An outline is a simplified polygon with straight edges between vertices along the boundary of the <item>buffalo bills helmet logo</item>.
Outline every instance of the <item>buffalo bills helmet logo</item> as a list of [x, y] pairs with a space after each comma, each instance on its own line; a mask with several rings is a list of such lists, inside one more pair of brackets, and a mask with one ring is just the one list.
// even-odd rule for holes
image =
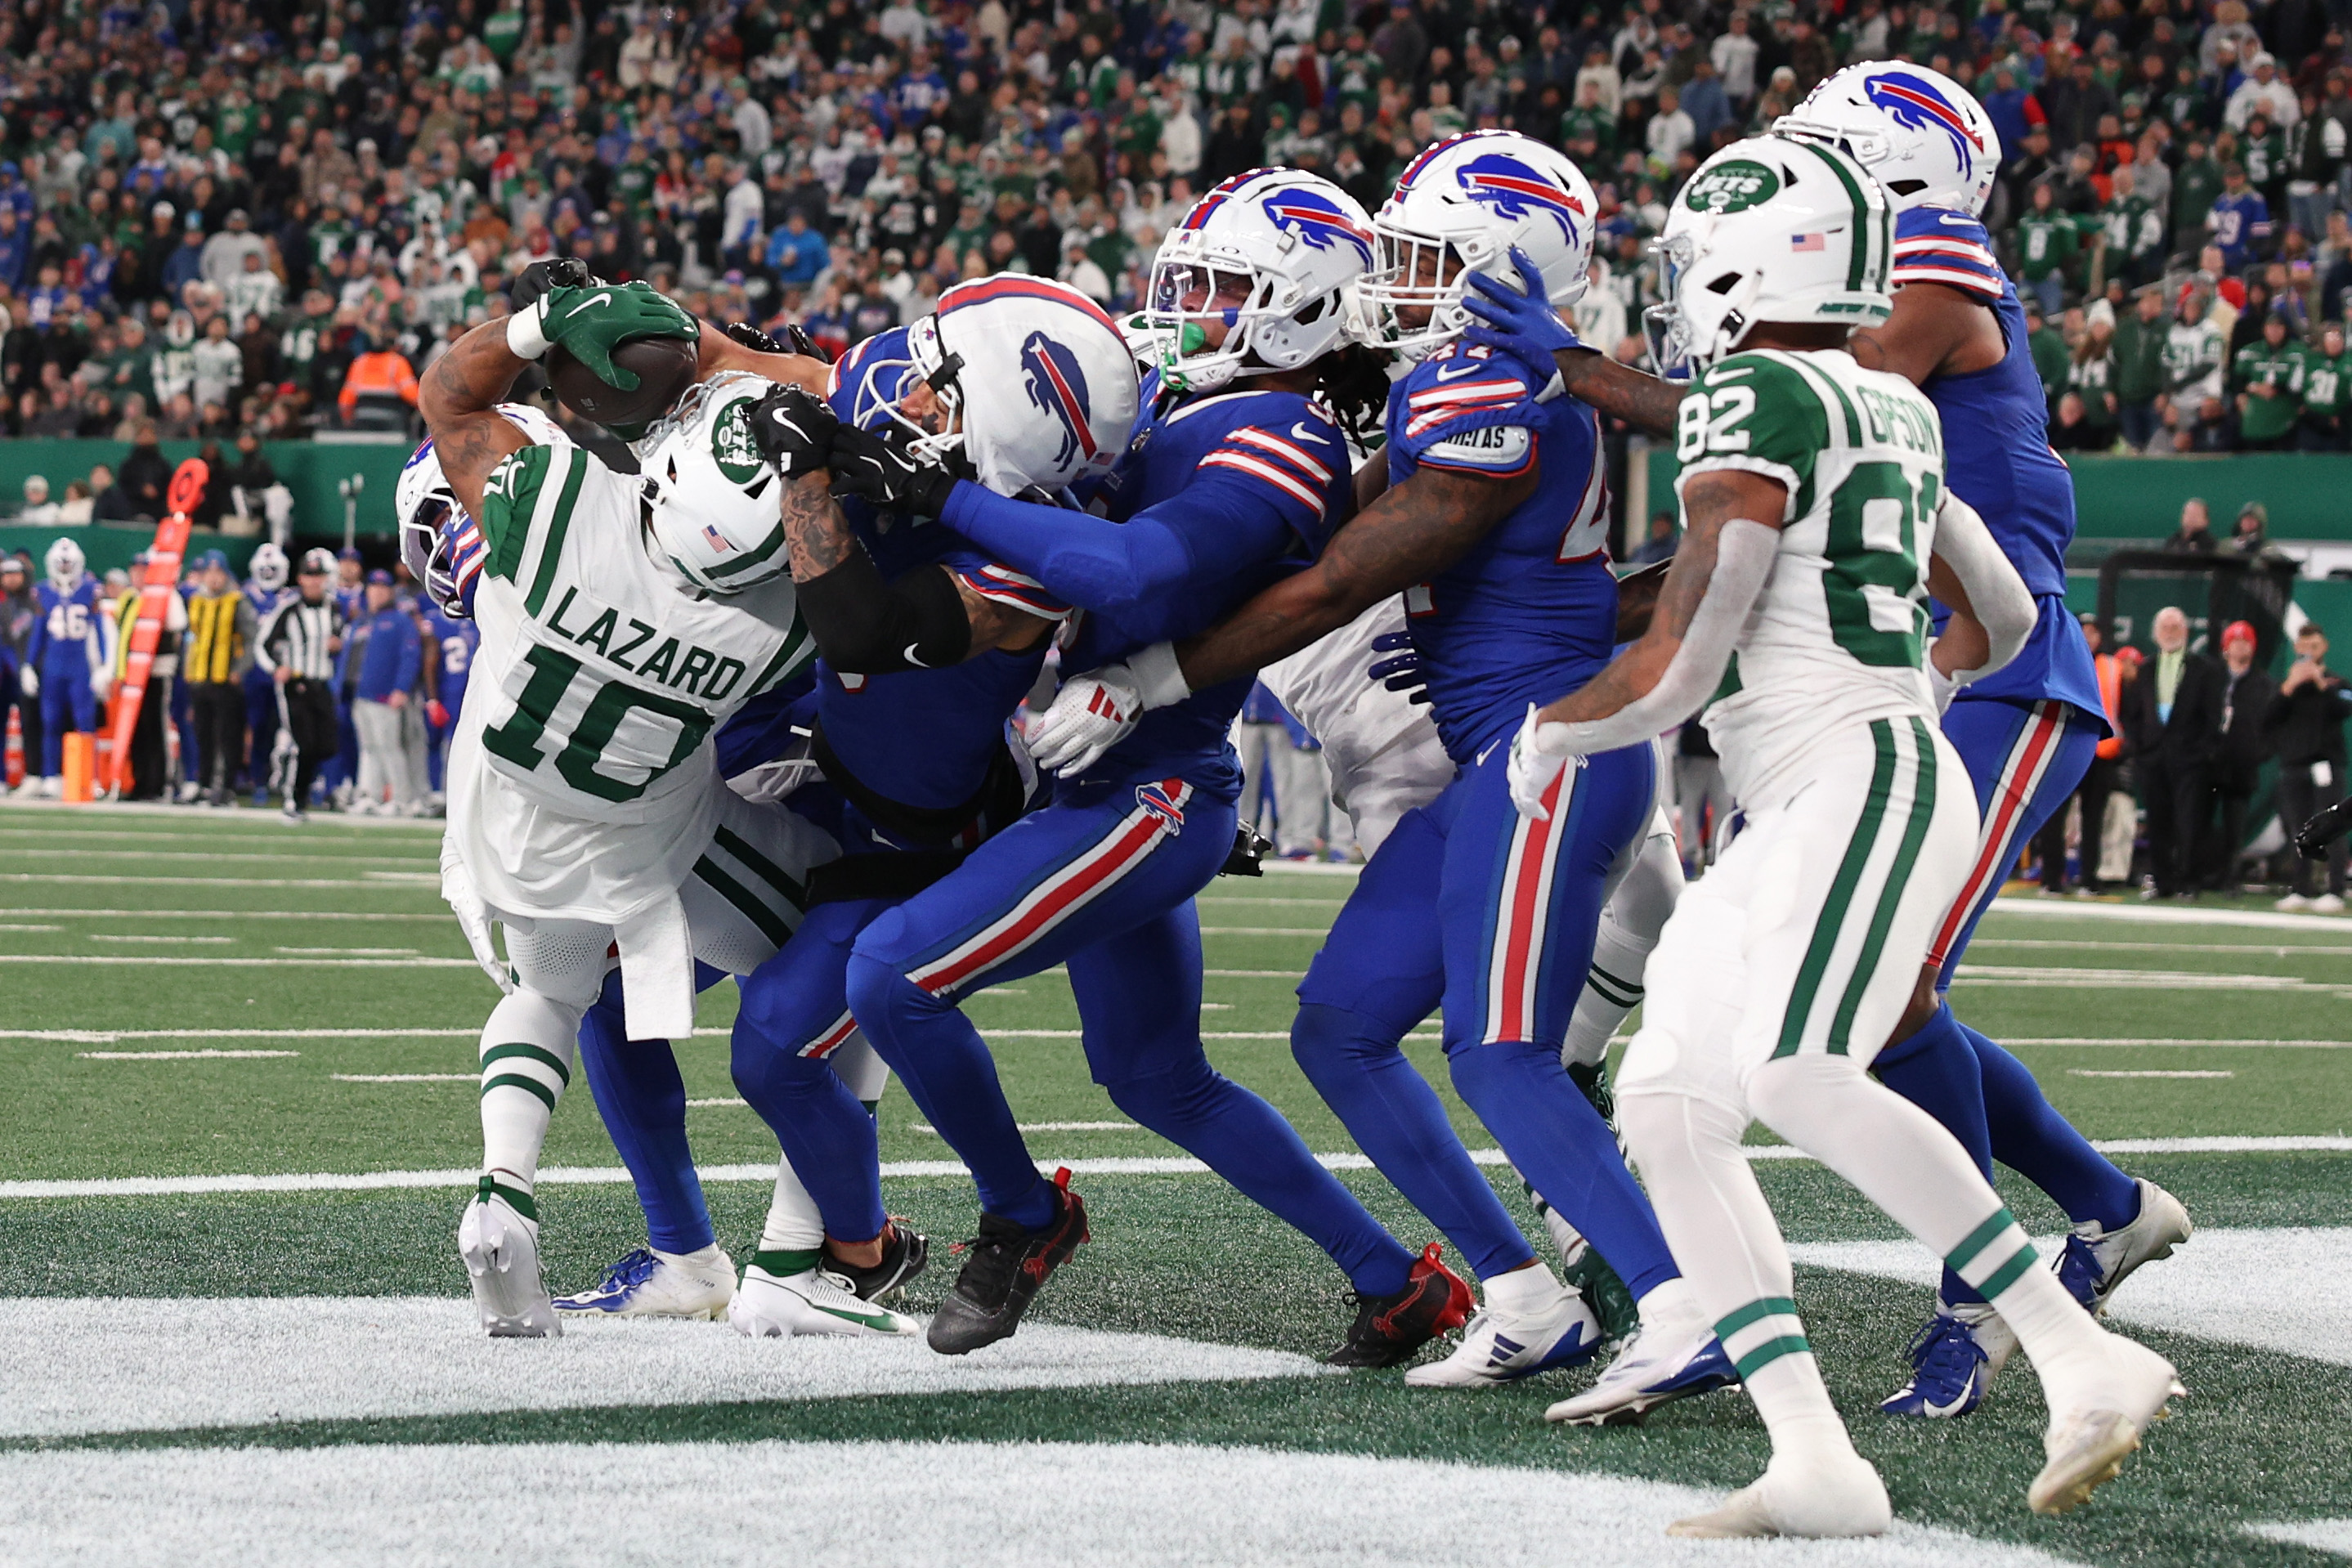
[[1087, 383], [1076, 354], [1042, 331], [1032, 331], [1021, 346], [1020, 360], [1024, 388], [1031, 405], [1056, 419], [1063, 427], [1063, 439], [1055, 458], [1057, 466], [1067, 467], [1076, 459], [1095, 460], [1098, 452], [1090, 426], [1090, 408]]
[[1370, 233], [1345, 213], [1328, 196], [1309, 189], [1288, 189], [1267, 197], [1263, 204], [1267, 216], [1284, 232], [1295, 234], [1315, 249], [1330, 250], [1342, 242], [1353, 247], [1368, 268], [1373, 265]]
[[1136, 792], [1137, 802], [1141, 809], [1165, 825], [1172, 837], [1181, 833], [1184, 818], [1181, 798], [1189, 792], [1182, 780], [1171, 779], [1160, 782], [1138, 785]]
[[1961, 111], [1940, 89], [1921, 77], [1903, 72], [1890, 72], [1865, 79], [1864, 86], [1868, 100], [1898, 125], [1907, 130], [1941, 132], [1952, 146], [1958, 170], [1966, 174], [1969, 148], [1981, 154], [1985, 150], [1983, 140]]
[[1503, 219], [1518, 220], [1533, 215], [1549, 216], [1559, 224], [1564, 239], [1572, 245], [1576, 239], [1575, 220], [1586, 216], [1583, 204], [1558, 183], [1518, 158], [1497, 153], [1481, 155], [1464, 163], [1457, 173], [1459, 184], [1471, 199], [1492, 207]]

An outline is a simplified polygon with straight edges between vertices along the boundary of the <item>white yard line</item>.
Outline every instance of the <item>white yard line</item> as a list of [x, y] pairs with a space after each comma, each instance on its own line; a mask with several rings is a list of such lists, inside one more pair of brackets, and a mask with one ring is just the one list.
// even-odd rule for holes
[[78, 861], [94, 858], [131, 858], [147, 862], [192, 861], [209, 863], [245, 861], [278, 861], [325, 858], [341, 865], [372, 864], [387, 866], [417, 867], [431, 864], [430, 856], [405, 857], [321, 855], [294, 851], [275, 854], [232, 851], [173, 851], [134, 848], [68, 847], [64, 848], [22, 848], [10, 847], [2, 851], [9, 859], [59, 858]]
[[0, 925], [0, 931], [21, 933], [51, 933], [61, 932], [64, 928], [58, 925], [10, 923]]
[[2237, 1075], [2231, 1070], [2126, 1069], [2110, 1070], [2071, 1068], [2068, 1076], [2091, 1079], [2231, 1079]]
[[[17, 884], [120, 885], [192, 888], [198, 887], [352, 889], [368, 888], [389, 889], [403, 885], [393, 879], [407, 877], [406, 873], [373, 874], [358, 879], [294, 879], [219, 878], [81, 873], [12, 872], [0, 874], [0, 882]], [[418, 873], [418, 886], [438, 883], [438, 874]]]
[[2352, 993], [2352, 986], [2312, 982], [2297, 976], [2219, 973], [2155, 970], [2107, 969], [2064, 967], [1993, 966], [1963, 964], [1956, 971], [1955, 984], [2019, 988], [2078, 988], [2151, 990], [2236, 990], [2301, 991], [2336, 995]]
[[455, 1081], [479, 1082], [479, 1072], [458, 1073], [382, 1074], [376, 1075], [356, 1074], [331, 1074], [331, 1080], [352, 1083], [394, 1084]]
[[226, 923], [240, 921], [270, 920], [378, 921], [448, 921], [453, 918], [446, 909], [429, 911], [399, 912], [336, 910], [172, 910], [25, 908], [9, 911], [21, 915], [83, 919], [198, 920]]
[[2352, 945], [2272, 945], [2243, 943], [2199, 943], [2195, 942], [2115, 942], [2084, 940], [2005, 938], [1977, 936], [1971, 939], [1969, 951], [1983, 948], [2037, 950], [2072, 950], [2180, 953], [2203, 952], [2230, 956], [2248, 955], [2283, 957], [2303, 955], [2352, 956]]
[[143, 934], [90, 933], [87, 939], [93, 942], [129, 944], [137, 943], [158, 944], [209, 944], [225, 945], [233, 944], [238, 939], [229, 936], [185, 934]]
[[[1021, 1132], [1054, 1131], [1142, 1131], [1136, 1123], [1120, 1121], [1050, 1121], [1015, 1124]], [[919, 1133], [940, 1137], [936, 1128], [929, 1123], [917, 1122], [910, 1125], [910, 1131]]]
[[310, 957], [333, 956], [360, 957], [415, 957], [419, 950], [405, 948], [360, 947], [341, 948], [335, 947], [299, 947], [278, 946], [274, 950], [280, 954]]
[[[201, 832], [215, 824], [224, 828], [242, 825], [239, 811], [224, 814], [159, 804], [120, 802], [97, 805], [53, 801], [12, 801], [0, 807], [0, 822], [22, 813], [27, 820], [38, 817], [75, 819], [89, 831], [115, 831], [112, 823], [137, 818], [164, 818], [176, 823], [181, 828]], [[364, 833], [440, 832], [439, 823], [334, 816], [318, 824], [325, 831]], [[259, 808], [243, 808], [255, 826], [267, 826], [272, 815]], [[76, 830], [60, 822], [43, 825], [59, 831]]]
[[2247, 1533], [2260, 1539], [2346, 1557], [2352, 1557], [2352, 1519], [2336, 1518], [2280, 1523], [2252, 1523], [2242, 1527]]
[[341, 959], [320, 957], [182, 957], [160, 955], [101, 954], [0, 954], [0, 963], [140, 966], [426, 968], [478, 969], [475, 961], [469, 958]]
[[1203, 926], [1200, 928], [1202, 935], [1237, 936], [1328, 936], [1328, 927], [1306, 928], [1230, 926]]
[[[0, 1200], [291, 1192], [471, 1188], [480, 1173], [471, 1169], [334, 1173], [0, 1181]], [[2094, 1147], [2109, 1153], [2210, 1153], [2352, 1152], [2352, 1137], [2328, 1135], [2233, 1136], [2097, 1140]], [[1173, 1157], [1041, 1158], [1041, 1174], [1066, 1165], [1076, 1175], [1185, 1175], [1208, 1173], [1208, 1166], [1193, 1158]], [[537, 1179], [540, 1185], [619, 1185], [631, 1180], [623, 1167], [543, 1167]], [[968, 1174], [959, 1161], [887, 1161], [879, 1167], [885, 1178], [954, 1177]], [[700, 1166], [698, 1175], [704, 1184], [773, 1181], [775, 1165], [769, 1163]], [[1778, 1145], [1749, 1145], [1744, 1152], [1752, 1162], [1808, 1161], [1801, 1150]], [[1317, 1154], [1317, 1162], [1334, 1171], [1371, 1170], [1368, 1157], [1349, 1152]], [[1473, 1163], [1492, 1168], [1509, 1163], [1498, 1148], [1468, 1150]]]
[[[1444, 1542], [1427, 1554], [1496, 1568], [1545, 1568], [1569, 1558], [1581, 1568], [2060, 1568], [2042, 1552], [1900, 1521], [1877, 1540], [1732, 1543], [1668, 1540], [1666, 1525], [1719, 1501], [1719, 1492], [1601, 1473], [1198, 1444], [767, 1441], [402, 1445], [24, 1452], [0, 1457], [0, 1530], [28, 1561], [106, 1568], [167, 1562], [190, 1568], [298, 1562], [324, 1568], [408, 1568], [509, 1557], [538, 1562], [689, 1561], [704, 1568], [755, 1568], [795, 1559], [1005, 1568], [1044, 1563], [1076, 1568], [1239, 1568], [1401, 1562], [1400, 1542]], [[1020, 1336], [967, 1359], [931, 1357], [921, 1392], [1017, 1386], [1305, 1374], [1310, 1363], [1225, 1373], [1217, 1358], [1258, 1354], [1195, 1344], [1171, 1352], [1165, 1375], [1151, 1375], [1148, 1339], [1024, 1325]], [[410, 1352], [436, 1387], [470, 1373], [513, 1388], [544, 1376], [582, 1403], [631, 1405], [773, 1396], [655, 1381], [674, 1355], [666, 1345], [649, 1371], [622, 1361], [665, 1331], [685, 1342], [737, 1339], [721, 1327], [615, 1323], [601, 1362], [565, 1341], [521, 1348], [471, 1345], [442, 1365]], [[782, 1365], [825, 1387], [917, 1361], [925, 1352], [870, 1340], [800, 1340], [713, 1346], [706, 1353], [723, 1363]], [[292, 1332], [272, 1346], [304, 1363], [331, 1359], [345, 1341]], [[1006, 1500], [1063, 1494], [1084, 1477], [1086, 1506], [1059, 1510], [1006, 1507]], [[692, 1551], [653, 1551], [660, 1521], [692, 1520]], [[350, 1358], [366, 1360], [389, 1335], [368, 1322]], [[590, 1374], [615, 1376], [610, 1400], [591, 1399]], [[101, 1324], [145, 1314], [96, 1302]], [[1047, 1342], [1065, 1365], [1035, 1363], [1031, 1342]], [[257, 1382], [273, 1383], [279, 1369], [256, 1355]], [[486, 1519], [485, 1487], [495, 1487], [495, 1527]], [[529, 1551], [496, 1550], [490, 1533]]]
[[275, 1058], [297, 1058], [301, 1054], [298, 1051], [265, 1049], [229, 1049], [205, 1048], [187, 1050], [121, 1051], [83, 1051], [76, 1054], [83, 1059], [126, 1061]]
[[1991, 907], [1991, 914], [2066, 920], [2107, 921], [2126, 923], [2181, 926], [2203, 925], [2344, 934], [2348, 930], [2347, 918], [2264, 911], [2049, 900], [2029, 895], [1998, 898]]
[[685, 1103], [688, 1109], [704, 1108], [732, 1108], [746, 1107], [749, 1103], [742, 1098], [688, 1099]]
[[2200, 1039], [2179, 1037], [2009, 1037], [2000, 1042], [2006, 1047], [2100, 1047], [2273, 1048], [2294, 1049], [2352, 1049], [2352, 1041], [2294, 1039], [2240, 1038]]

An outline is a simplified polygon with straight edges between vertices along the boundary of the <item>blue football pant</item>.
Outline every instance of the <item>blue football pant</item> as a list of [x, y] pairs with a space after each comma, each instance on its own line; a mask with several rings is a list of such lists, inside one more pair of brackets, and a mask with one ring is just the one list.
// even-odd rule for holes
[[856, 939], [847, 970], [847, 1001], [861, 1027], [924, 1112], [973, 1172], [982, 1209], [1035, 1229], [1049, 1222], [1055, 1203], [1020, 1133], [982, 1037], [956, 1005], [972, 991], [1067, 963], [1092, 1078], [1134, 1121], [1194, 1153], [1240, 1191], [1321, 1245], [1361, 1293], [1384, 1294], [1403, 1288], [1413, 1258], [1313, 1156], [1295, 1131], [1263, 1100], [1214, 1071], [1200, 1038], [1202, 959], [1193, 895], [1219, 871], [1233, 846], [1237, 812], [1180, 779], [1073, 790], [982, 844], [952, 875], [877, 918]]
[[[622, 973], [616, 966], [605, 977], [598, 1001], [584, 1013], [578, 1035], [579, 1052], [599, 1114], [629, 1174], [646, 1220], [649, 1245], [656, 1250], [676, 1254], [693, 1253], [713, 1244], [714, 1234], [687, 1134], [685, 1089], [671, 1041], [629, 1039], [625, 1028]], [[699, 962], [696, 963], [697, 992], [710, 988], [726, 977], [719, 970]]]
[[257, 795], [267, 790], [270, 783], [269, 770], [278, 726], [277, 687], [268, 671], [257, 666], [247, 672], [244, 681], [247, 737], [246, 774], [247, 787]]
[[97, 706], [87, 661], [79, 659], [41, 671], [39, 696], [41, 721], [42, 765], [40, 771], [43, 777], [57, 777], [62, 773], [63, 741], [68, 732], [94, 732], [97, 727]]
[[1551, 821], [1522, 819], [1509, 801], [1505, 752], [1465, 770], [1434, 803], [1407, 814], [1371, 860], [1302, 985], [1293, 1050], [1305, 1072], [1382, 1173], [1456, 1245], [1475, 1272], [1486, 1279], [1531, 1261], [1532, 1250], [1452, 1131], [1441, 1102], [1398, 1047], [1405, 1032], [1442, 1004], [1445, 1048], [1456, 1089], [1525, 1178], [1611, 1262], [1639, 1297], [1676, 1272], [1647, 1203], [1619, 1154], [1613, 1135], [1562, 1068], [1559, 1049], [1585, 979], [1613, 865], [1646, 828], [1653, 810], [1654, 753], [1646, 744], [1607, 754], [1563, 773]]
[[[1954, 1134], [1989, 1180], [1995, 1161], [2027, 1175], [2074, 1220], [2123, 1226], [2138, 1212], [2137, 1185], [2052, 1108], [2027, 1068], [2000, 1046], [1958, 1020], [1946, 998], [1934, 1016], [1915, 1035], [1880, 1053], [1872, 1065], [1880, 1080], [1927, 1112]], [[1939, 968], [1938, 991], [1946, 993], [1973, 932], [2030, 840], [2076, 791], [2093, 759], [2099, 736], [2097, 722], [2065, 702], [1963, 699], [1948, 710], [1942, 729], [1962, 757], [1975, 787], [1981, 823], [1977, 858], [1927, 957]], [[1948, 1268], [1941, 1299], [1954, 1304], [1981, 1301], [1980, 1295]]]

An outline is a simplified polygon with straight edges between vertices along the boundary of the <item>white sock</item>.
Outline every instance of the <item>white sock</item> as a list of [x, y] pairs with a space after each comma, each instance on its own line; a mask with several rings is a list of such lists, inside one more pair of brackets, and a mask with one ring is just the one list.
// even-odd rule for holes
[[1480, 1279], [1486, 1306], [1505, 1313], [1524, 1314], [1540, 1310], [1555, 1302], [1564, 1289], [1550, 1268], [1538, 1260], [1530, 1266]]
[[656, 1248], [648, 1248], [656, 1258], [686, 1266], [701, 1267], [714, 1267], [725, 1255], [715, 1241], [705, 1247], [690, 1253], [668, 1253]]
[[1618, 1027], [1643, 999], [1646, 963], [1685, 882], [1671, 836], [1648, 839], [1601, 914], [1585, 988], [1578, 999], [1563, 1045], [1562, 1063], [1590, 1065], [1602, 1060]]
[[483, 1029], [480, 1049], [482, 1091], [479, 1110], [484, 1143], [483, 1168], [526, 1193], [532, 1191], [539, 1160], [553, 1110], [569, 1080], [582, 1011], [529, 990], [519, 990], [499, 1001]]
[[1644, 1328], [1654, 1327], [1672, 1331], [1703, 1322], [1706, 1318], [1687, 1280], [1679, 1276], [1662, 1282], [1637, 1300], [1636, 1307]]
[[1805, 1052], [1769, 1063], [1751, 1078], [1748, 1093], [1759, 1119], [1776, 1133], [1821, 1160], [1952, 1267], [1998, 1309], [2046, 1381], [2054, 1370], [2063, 1375], [2080, 1355], [2096, 1354], [2105, 1334], [2038, 1261], [2024, 1234], [1954, 1137], [1923, 1110], [1875, 1080], [1849, 1057]]
[[793, 1170], [788, 1159], [780, 1157], [772, 1201], [753, 1262], [771, 1274], [781, 1276], [800, 1273], [819, 1264], [824, 1236], [822, 1217], [816, 1204]]
[[[1684, 1274], [1688, 1301], [1713, 1324], [1771, 1435], [1776, 1454], [1844, 1454], [1852, 1446], [1823, 1383], [1792, 1300], [1792, 1268], [1784, 1243], [1741, 1148], [1747, 1119], [1723, 1106], [1678, 1094], [1643, 1091], [1620, 1102], [1620, 1121], [1654, 1204], [1662, 1229]], [[1653, 1289], [1641, 1302], [1644, 1324], [1689, 1309], [1666, 1285]]]

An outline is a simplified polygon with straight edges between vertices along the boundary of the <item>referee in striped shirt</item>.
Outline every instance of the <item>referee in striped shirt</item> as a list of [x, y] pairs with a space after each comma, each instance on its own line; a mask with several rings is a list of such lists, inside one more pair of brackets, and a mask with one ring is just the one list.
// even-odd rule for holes
[[341, 647], [342, 616], [327, 589], [336, 569], [334, 558], [324, 549], [312, 549], [302, 557], [298, 574], [298, 594], [286, 599], [264, 622], [258, 636], [255, 658], [278, 684], [280, 696], [280, 721], [297, 749], [294, 774], [281, 813], [288, 822], [301, 823], [320, 766], [337, 751], [339, 737], [333, 683], [335, 657]]

